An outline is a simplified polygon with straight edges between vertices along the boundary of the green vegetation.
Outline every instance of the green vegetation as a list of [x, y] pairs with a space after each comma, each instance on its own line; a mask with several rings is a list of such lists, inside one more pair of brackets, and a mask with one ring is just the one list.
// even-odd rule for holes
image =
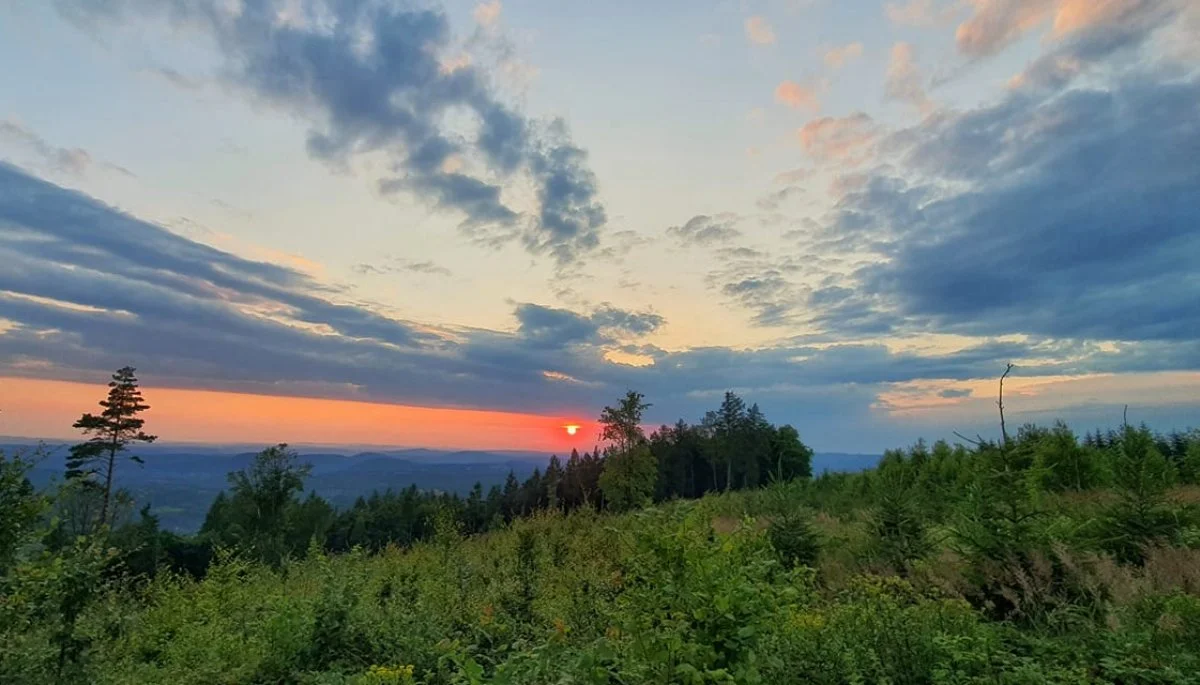
[[682, 423], [642, 435], [643, 397], [632, 392], [602, 416], [610, 449], [557, 461], [527, 480], [463, 498], [411, 490], [375, 494], [340, 512], [303, 490], [307, 468], [283, 444], [263, 451], [251, 468], [230, 475], [230, 490], [214, 502], [202, 533], [192, 538], [163, 533], [147, 509], [134, 518], [128, 502], [107, 519], [85, 504], [102, 493], [68, 483], [57, 493], [38, 493], [25, 478], [37, 454], [0, 457], [0, 683], [956, 683], [1200, 683], [1200, 488], [1197, 483], [1200, 431], [1161, 435], [1130, 425], [1078, 439], [1066, 425], [1001, 430], [1001, 440], [924, 444], [886, 452], [878, 468], [860, 474], [808, 475], [810, 452], [790, 427], [774, 427], [733, 393], [697, 427]]

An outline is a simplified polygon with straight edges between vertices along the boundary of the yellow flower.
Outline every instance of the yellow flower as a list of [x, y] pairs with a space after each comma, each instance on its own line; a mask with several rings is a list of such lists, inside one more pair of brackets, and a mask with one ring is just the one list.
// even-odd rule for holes
[[395, 666], [371, 665], [363, 677], [357, 680], [365, 685], [410, 685], [414, 683], [414, 665]]
[[826, 623], [825, 617], [821, 614], [816, 612], [805, 612], [793, 615], [791, 622], [794, 627], [801, 630], [818, 630], [824, 627]]

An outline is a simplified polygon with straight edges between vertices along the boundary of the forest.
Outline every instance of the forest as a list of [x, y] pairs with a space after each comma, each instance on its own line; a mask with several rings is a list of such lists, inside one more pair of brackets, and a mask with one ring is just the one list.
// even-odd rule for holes
[[600, 414], [604, 447], [552, 460], [527, 478], [462, 496], [413, 488], [373, 493], [340, 510], [306, 488], [307, 466], [286, 444], [267, 447], [248, 468], [233, 472], [196, 535], [168, 533], [120, 487], [122, 471], [137, 467], [137, 447], [156, 440], [140, 414], [149, 407], [131, 367], [116, 372], [98, 414], [84, 413], [74, 425], [85, 439], [70, 450], [62, 480], [54, 488], [36, 489], [26, 476], [44, 455], [35, 450], [0, 455], [0, 683], [1198, 683], [1200, 679], [1200, 430], [1158, 433], [1124, 419], [1111, 429], [1077, 434], [1068, 425], [1006, 427], [1001, 375], [997, 434], [888, 450], [874, 470], [812, 476], [810, 450], [792, 426], [777, 426], [731, 391], [699, 421], [643, 430], [647, 398], [632, 390]]

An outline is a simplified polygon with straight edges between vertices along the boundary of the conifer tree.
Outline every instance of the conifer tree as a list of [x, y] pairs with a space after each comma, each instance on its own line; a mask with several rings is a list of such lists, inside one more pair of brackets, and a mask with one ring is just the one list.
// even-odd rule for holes
[[[110, 502], [117, 462], [130, 443], [151, 443], [157, 438], [142, 431], [145, 420], [137, 416], [150, 408], [143, 399], [133, 367], [125, 366], [112, 375], [107, 398], [99, 403], [103, 410], [100, 414], [85, 413], [72, 425], [91, 438], [84, 442], [71, 447], [66, 466], [66, 478], [80, 480], [102, 489], [102, 501], [98, 524], [103, 525], [109, 522]], [[143, 463], [142, 459], [134, 454], [125, 457], [139, 464]]]

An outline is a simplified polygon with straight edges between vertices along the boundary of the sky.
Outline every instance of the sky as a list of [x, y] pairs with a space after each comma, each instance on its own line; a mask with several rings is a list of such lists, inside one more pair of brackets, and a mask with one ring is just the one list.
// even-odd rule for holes
[[151, 407], [147, 427], [168, 442], [302, 442], [560, 450], [595, 445], [598, 411], [632, 388], [647, 395], [647, 425], [698, 419], [732, 389], [820, 451], [875, 452], [917, 439], [997, 433], [996, 380], [1011, 362], [1005, 405], [1009, 423], [1067, 421], [1082, 432], [1130, 418], [1165, 431], [1200, 424], [1200, 3], [1184, 0], [661, 0], [653, 2], [302, 0], [18, 0], [0, 5], [0, 126], [0, 435], [63, 438], [81, 412], [93, 409], [112, 370], [135, 365]]

